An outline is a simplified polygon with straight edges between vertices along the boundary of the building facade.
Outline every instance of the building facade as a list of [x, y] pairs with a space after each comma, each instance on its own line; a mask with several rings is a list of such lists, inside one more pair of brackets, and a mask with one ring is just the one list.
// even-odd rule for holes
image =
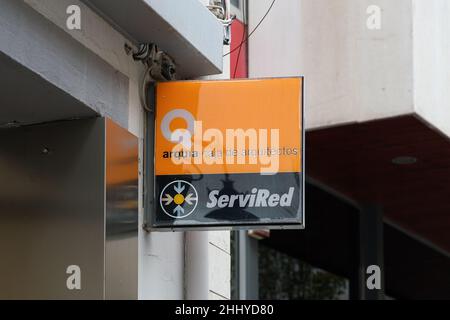
[[[0, 0], [0, 253], [0, 299], [386, 299], [450, 299], [450, 210], [448, 185], [450, 181], [450, 76], [449, 3], [445, 0], [65, 0]], [[148, 229], [148, 216], [152, 214], [154, 106], [151, 97], [152, 81], [286, 77], [302, 75], [305, 81], [306, 167], [306, 230], [196, 231], [158, 232]], [[372, 275], [380, 277], [375, 289], [366, 284]]]
[[[224, 44], [224, 26], [208, 9], [209, 1], [190, 0], [186, 1], [71, 1], [49, 0], [25, 1], [5, 0], [0, 2], [0, 47], [2, 78], [0, 120], [2, 143], [0, 173], [1, 187], [0, 204], [2, 256], [0, 284], [0, 298], [183, 299], [187, 298], [230, 299], [230, 249], [229, 232], [151, 232], [144, 230], [144, 173], [145, 134], [152, 131], [142, 104], [142, 79], [147, 67], [142, 61], [133, 59], [142, 44], [154, 44], [172, 60], [178, 79], [229, 78], [229, 56], [222, 57], [230, 46]], [[15, 148], [20, 145], [35, 146], [36, 150]], [[69, 277], [81, 273], [81, 284]], [[164, 60], [158, 75], [163, 77], [166, 66]]]
[[[449, 101], [448, 92], [449, 39], [444, 35], [450, 30], [445, 18], [450, 12], [449, 2], [436, 0], [368, 1], [299, 0], [271, 1], [249, 0], [249, 33], [257, 28], [248, 41], [248, 62], [249, 78], [305, 75], [306, 157], [306, 172], [309, 180], [306, 189], [306, 229], [303, 233], [274, 231], [262, 244], [345, 278], [349, 285], [349, 298], [367, 299], [389, 297], [409, 299], [450, 298], [449, 257], [449, 222], [447, 193], [448, 171], [446, 154], [449, 147]], [[366, 284], [372, 265], [380, 267], [383, 292], [367, 289]], [[272, 5], [263, 23], [258, 24]]]

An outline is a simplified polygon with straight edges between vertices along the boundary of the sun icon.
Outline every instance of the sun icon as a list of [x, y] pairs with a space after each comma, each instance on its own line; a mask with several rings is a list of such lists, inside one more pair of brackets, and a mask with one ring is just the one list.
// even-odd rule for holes
[[185, 201], [185, 199], [183, 195], [181, 194], [176, 194], [174, 198], [174, 200], [175, 204], [180, 205]]
[[169, 216], [177, 219], [184, 218], [191, 214], [195, 209], [197, 205], [198, 201], [198, 195], [196, 190], [193, 185], [186, 181], [182, 180], [176, 180], [166, 185], [163, 189], [160, 195], [160, 204], [163, 211]]

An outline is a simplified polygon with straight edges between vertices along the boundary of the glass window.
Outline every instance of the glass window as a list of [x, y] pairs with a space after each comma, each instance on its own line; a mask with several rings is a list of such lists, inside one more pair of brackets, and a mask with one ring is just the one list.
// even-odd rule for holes
[[269, 299], [282, 300], [349, 300], [349, 287], [348, 280], [312, 266], [300, 260], [260, 244], [259, 249], [259, 298], [265, 300]]
[[241, 8], [241, 5], [240, 0], [231, 0], [231, 4], [235, 7], [239, 9]]
[[246, 5], [246, 0], [231, 0], [231, 14], [236, 15], [236, 18], [242, 22], [246, 21], [245, 13]]

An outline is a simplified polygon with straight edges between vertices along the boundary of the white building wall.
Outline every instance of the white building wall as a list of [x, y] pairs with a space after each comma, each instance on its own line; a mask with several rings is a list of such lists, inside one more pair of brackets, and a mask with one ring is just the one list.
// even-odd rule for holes
[[[249, 40], [249, 72], [251, 77], [261, 77], [305, 75], [305, 90], [306, 124], [307, 129], [346, 123], [371, 120], [413, 112], [413, 69], [412, 12], [411, 0], [278, 0], [275, 4], [271, 12]], [[267, 10], [272, 0], [249, 0], [249, 28], [253, 29]], [[366, 25], [369, 15], [365, 12], [370, 5], [380, 6], [382, 23], [380, 30], [369, 30]]]
[[[209, 299], [214, 300], [229, 300], [231, 297], [231, 262], [230, 239], [230, 231], [213, 231], [208, 233], [207, 242], [208, 240], [208, 262], [209, 266], [208, 279], [208, 286], [209, 290], [208, 295]], [[230, 79], [230, 55], [225, 55], [223, 63], [223, 73], [220, 75], [209, 76], [203, 77], [204, 80], [223, 79]], [[230, 51], [230, 46], [225, 46], [224, 44], [223, 51], [224, 55]], [[205, 5], [209, 5], [210, 0], [198, 0]]]
[[443, 132], [450, 137], [450, 35], [450, 2], [446, 0], [413, 0], [414, 58], [414, 79], [415, 111], [428, 122]]
[[209, 257], [209, 299], [214, 300], [229, 300], [231, 292], [230, 282], [231, 270], [230, 231], [215, 231], [209, 233], [208, 239], [209, 243], [209, 247], [208, 251]]
[[[125, 54], [124, 45], [127, 39], [90, 9], [78, 0], [23, 0], [46, 18], [66, 32], [84, 46], [100, 57], [118, 71], [128, 77], [129, 81], [128, 110], [129, 110], [128, 125], [128, 130], [138, 137], [140, 142], [140, 177], [139, 211], [140, 226], [143, 222], [142, 183], [142, 156], [144, 133], [144, 113], [139, 101], [139, 80], [144, 70], [143, 66]], [[140, 228], [139, 233], [139, 299], [183, 299], [185, 295], [185, 253], [184, 234], [180, 232], [168, 233], [160, 233], [156, 232], [148, 233]], [[206, 238], [208, 249], [204, 253], [207, 257], [208, 264], [207, 269], [208, 274], [204, 275], [210, 291], [206, 294], [212, 299], [230, 299], [230, 265], [229, 232], [209, 232]], [[74, 4], [80, 6], [82, 13], [82, 29], [71, 31], [66, 28], [66, 7]], [[218, 77], [229, 78], [229, 57], [224, 59], [224, 74]], [[85, 70], [75, 70], [80, 73]]]

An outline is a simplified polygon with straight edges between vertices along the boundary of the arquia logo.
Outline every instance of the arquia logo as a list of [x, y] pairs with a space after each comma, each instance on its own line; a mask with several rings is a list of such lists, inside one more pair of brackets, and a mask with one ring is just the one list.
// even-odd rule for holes
[[[279, 142], [280, 134], [278, 128], [266, 129], [268, 128], [227, 128], [223, 129], [213, 128], [204, 129], [203, 121], [196, 120], [190, 112], [184, 109], [174, 109], [165, 114], [161, 122], [161, 132], [163, 137], [174, 144], [172, 149], [163, 151], [162, 157], [170, 160], [176, 165], [198, 164], [212, 165], [235, 164], [246, 165], [258, 165], [262, 174], [275, 174], [279, 169], [279, 159], [281, 155], [297, 156], [300, 151], [295, 147], [280, 147]], [[172, 131], [173, 124], [177, 119], [185, 123], [185, 128], [177, 128]]]

